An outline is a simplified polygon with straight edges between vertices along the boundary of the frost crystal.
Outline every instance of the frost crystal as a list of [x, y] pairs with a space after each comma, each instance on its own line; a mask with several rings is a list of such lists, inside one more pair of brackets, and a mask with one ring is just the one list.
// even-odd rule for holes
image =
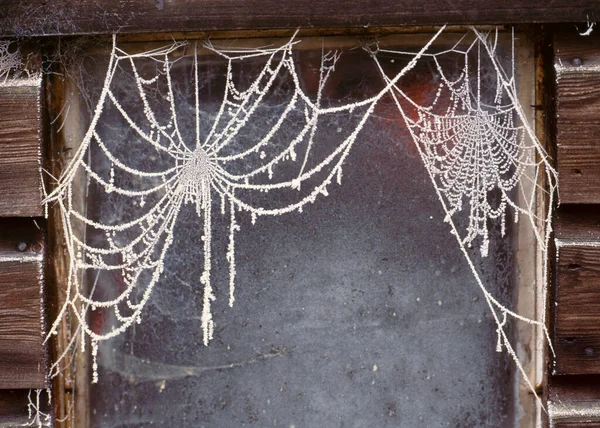
[[[28, 422], [22, 425], [23, 426], [35, 427], [39, 428], [52, 426], [52, 416], [50, 413], [46, 413], [41, 410], [42, 406], [42, 394], [45, 390], [39, 389], [34, 390], [30, 390], [28, 396], [28, 402], [27, 406], [28, 410]], [[47, 400], [49, 404], [51, 401], [51, 390], [46, 388]], [[35, 393], [35, 397], [31, 396]]]

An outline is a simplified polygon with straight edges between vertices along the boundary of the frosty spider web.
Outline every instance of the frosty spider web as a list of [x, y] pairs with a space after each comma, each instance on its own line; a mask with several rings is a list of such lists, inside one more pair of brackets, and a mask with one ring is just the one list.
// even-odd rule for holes
[[[229, 264], [230, 283], [229, 303], [233, 305], [235, 277], [235, 237], [239, 227], [235, 215], [240, 211], [250, 214], [253, 223], [258, 216], [275, 216], [302, 209], [321, 195], [327, 195], [327, 188], [334, 180], [341, 184], [343, 163], [377, 103], [402, 76], [412, 68], [441, 32], [441, 29], [390, 82], [387, 86], [371, 98], [351, 104], [321, 107], [321, 93], [340, 56], [335, 52], [323, 52], [317, 94], [314, 100], [303, 91], [292, 57], [294, 37], [281, 46], [252, 49], [218, 49], [208, 43], [202, 47], [222, 57], [227, 61], [222, 101], [209, 129], [202, 133], [199, 66], [200, 48], [193, 44], [193, 82], [194, 88], [193, 121], [195, 141], [188, 141], [182, 136], [177, 95], [173, 88], [171, 73], [177, 53], [189, 46], [181, 43], [143, 53], [129, 54], [118, 47], [114, 38], [106, 78], [88, 130], [72, 161], [61, 176], [57, 187], [47, 198], [46, 202], [56, 202], [60, 209], [70, 265], [66, 301], [49, 333], [57, 332], [61, 319], [69, 313], [78, 321], [77, 333], [72, 337], [71, 346], [79, 337], [83, 346], [86, 336], [91, 339], [94, 377], [96, 382], [98, 342], [114, 337], [141, 320], [142, 311], [163, 272], [165, 257], [173, 241], [173, 231], [184, 205], [193, 205], [202, 223], [203, 270], [200, 281], [204, 290], [201, 323], [205, 346], [212, 339], [214, 327], [210, 304], [216, 298], [211, 280], [212, 256], [212, 206], [218, 203], [222, 215], [229, 215], [229, 243], [226, 257]], [[138, 214], [128, 221], [100, 222], [78, 206], [76, 184], [82, 175], [105, 195], [125, 198], [139, 206]], [[123, 144], [115, 145], [103, 136], [105, 115], [110, 109], [125, 121], [137, 140], [170, 165], [166, 168], [141, 168], [121, 160]], [[261, 138], [250, 141], [243, 139], [244, 133], [253, 123], [254, 116], [282, 74], [293, 89], [277, 117]], [[316, 162], [311, 155], [318, 126], [324, 117], [353, 113], [357, 118], [341, 143]], [[144, 118], [138, 121], [122, 104], [114, 87], [124, 72], [130, 77]], [[108, 300], [95, 299], [93, 294], [100, 272], [114, 272], [122, 278], [125, 288]], [[118, 323], [109, 333], [98, 333], [86, 322], [87, 311], [100, 308], [111, 311]], [[241, 62], [262, 59], [262, 67], [247, 86], [236, 84], [233, 69]], [[292, 195], [284, 205], [261, 203], [260, 195], [283, 191]], [[95, 171], [91, 158], [94, 149], [111, 162], [109, 171]], [[137, 60], [151, 60], [157, 64], [156, 73], [146, 78], [138, 67]], [[285, 162], [297, 165], [295, 174], [276, 179], [278, 165]], [[293, 120], [297, 127], [287, 141], [273, 141], [282, 137], [277, 133]], [[89, 229], [103, 235], [100, 243], [89, 243], [85, 237]], [[84, 292], [84, 276], [96, 277], [92, 291]], [[161, 106], [155, 105], [150, 94], [162, 89]], [[66, 351], [53, 366], [53, 375], [60, 371], [60, 361], [68, 355]], [[237, 162], [246, 168], [241, 172], [229, 166]]]
[[[445, 28], [441, 29], [416, 53], [373, 50], [373, 57], [385, 82], [382, 90], [361, 101], [332, 106], [323, 102], [322, 94], [339, 58], [339, 52], [323, 52], [316, 94], [307, 94], [302, 85], [293, 58], [295, 36], [282, 45], [248, 49], [179, 43], [142, 53], [128, 53], [113, 42], [106, 77], [87, 132], [57, 186], [45, 201], [58, 204], [70, 263], [66, 301], [49, 333], [56, 333], [63, 318], [69, 315], [79, 323], [69, 346], [52, 367], [52, 376], [59, 373], [71, 347], [79, 340], [83, 347], [87, 337], [92, 345], [94, 381], [97, 381], [98, 342], [115, 337], [139, 321], [154, 287], [160, 282], [180, 212], [187, 206], [194, 208], [202, 227], [202, 273], [199, 279], [203, 292], [201, 323], [204, 344], [209, 344], [215, 328], [210, 304], [217, 298], [211, 277], [213, 262], [213, 206], [228, 220], [229, 305], [233, 305], [236, 273], [235, 240], [240, 229], [239, 216], [248, 214], [253, 222], [261, 216], [276, 216], [302, 209], [326, 193], [334, 182], [341, 184], [343, 164], [380, 99], [391, 96], [418, 149], [453, 231], [493, 314], [498, 330], [498, 347], [507, 349], [528, 381], [504, 330], [507, 317], [538, 325], [545, 330], [544, 322], [525, 318], [503, 306], [486, 289], [466, 247], [481, 241], [481, 253], [486, 256], [489, 244], [488, 230], [490, 221], [500, 221], [504, 230], [506, 211], [513, 210], [514, 218], [527, 217], [546, 256], [549, 232], [549, 212], [541, 219], [534, 195], [545, 190], [538, 185], [538, 177], [545, 174], [550, 187], [550, 204], [556, 181], [549, 160], [529, 126], [517, 99], [514, 71], [509, 77], [496, 60], [495, 46], [479, 33], [467, 47], [457, 44], [452, 50], [431, 53], [433, 43]], [[420, 105], [402, 91], [401, 79], [423, 58], [432, 58], [443, 80], [436, 97], [430, 105]], [[202, 58], [207, 51], [226, 60], [220, 107], [207, 121], [200, 94]], [[135, 208], [128, 219], [99, 220], [98, 213], [81, 208], [78, 184], [83, 177], [108, 199], [119, 198]], [[172, 76], [180, 58], [187, 53], [193, 56], [193, 102], [186, 106], [174, 88]], [[339, 143], [326, 145], [319, 141], [319, 127], [331, 116], [352, 116]], [[480, 92], [481, 57], [486, 56], [496, 74], [496, 97], [485, 101]], [[96, 286], [107, 272], [120, 278], [124, 286], [107, 299], [94, 297]], [[98, 332], [88, 321], [88, 311], [108, 310], [117, 323], [108, 333]], [[406, 67], [388, 76], [378, 60], [380, 54], [409, 56]], [[446, 75], [441, 59], [445, 55], [464, 56], [464, 70], [458, 77]], [[258, 113], [269, 98], [281, 106], [269, 123], [258, 124]], [[470, 217], [463, 237], [453, 218], [467, 202]], [[244, 82], [238, 78], [240, 66], [260, 62], [256, 72]], [[129, 130], [126, 138], [111, 131], [110, 122], [118, 118]], [[273, 97], [282, 78], [291, 89], [285, 97]], [[111, 167], [102, 169], [91, 160], [102, 156]], [[135, 99], [136, 112], [121, 101], [127, 96]], [[443, 90], [449, 93], [450, 104], [437, 103]], [[183, 128], [193, 129], [192, 141], [184, 137]], [[476, 65], [468, 62], [474, 49], [478, 52]], [[148, 72], [140, 62], [150, 62], [156, 66]], [[125, 153], [138, 150], [139, 159]], [[88, 292], [85, 282], [94, 284]], [[258, 127], [260, 138], [246, 136], [255, 135]], [[494, 205], [491, 195], [500, 201]]]
[[11, 52], [11, 41], [4, 41], [0, 40], [0, 84], [5, 84], [8, 80], [12, 72], [17, 71], [21, 67], [22, 63], [21, 55], [18, 49]]
[[[446, 216], [444, 221], [448, 223], [484, 296], [497, 326], [498, 341], [497, 350], [505, 348], [515, 362], [530, 390], [534, 389], [505, 332], [507, 317], [539, 326], [543, 331], [552, 352], [552, 347], [545, 324], [545, 313], [541, 312], [541, 320], [533, 320], [522, 316], [501, 304], [487, 289], [468, 249], [475, 243], [479, 243], [481, 255], [486, 258], [489, 248], [489, 231], [493, 222], [500, 222], [502, 237], [505, 233], [507, 215], [511, 214], [516, 224], [521, 216], [530, 224], [541, 252], [543, 260], [547, 260], [553, 200], [557, 187], [557, 174], [548, 155], [538, 140], [519, 102], [515, 72], [514, 32], [512, 36], [512, 51], [511, 70], [505, 71], [498, 59], [498, 34], [484, 34], [473, 29], [474, 39], [469, 43], [462, 39], [451, 49], [421, 55], [431, 59], [441, 80], [436, 95], [427, 106], [417, 104], [395, 83], [390, 93], [414, 141]], [[370, 51], [385, 81], [391, 82], [377, 55], [414, 55], [414, 53], [379, 49], [371, 47]], [[482, 90], [482, 74], [485, 66], [495, 75], [495, 92], [492, 97], [484, 97]], [[463, 67], [451, 77], [442, 65], [443, 58], [448, 56], [462, 58]], [[463, 233], [455, 215], [464, 210], [468, 211], [468, 222]], [[547, 269], [544, 264], [542, 279], [542, 299], [546, 307]], [[541, 210], [536, 198], [542, 195], [546, 208]], [[444, 91], [448, 97], [439, 97]], [[448, 99], [443, 104], [439, 99]]]

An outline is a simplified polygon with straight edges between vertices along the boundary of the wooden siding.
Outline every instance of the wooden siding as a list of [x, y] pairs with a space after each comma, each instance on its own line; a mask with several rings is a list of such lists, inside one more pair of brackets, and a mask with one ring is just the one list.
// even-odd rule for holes
[[1, 219], [0, 224], [0, 389], [31, 388], [43, 388], [46, 384], [45, 378], [46, 368], [41, 325], [42, 319], [42, 278], [44, 243], [44, 234], [31, 219]]
[[40, 131], [41, 127], [40, 118], [40, 79], [15, 80], [14, 86], [0, 86], [0, 217], [14, 217], [43, 216], [40, 166]]
[[567, 34], [563, 33], [557, 34], [555, 40], [555, 64], [557, 88], [556, 92], [557, 160], [560, 188], [559, 201], [563, 204], [600, 203], [600, 31], [593, 31], [590, 36], [580, 36], [575, 30]]
[[[28, 65], [29, 73], [21, 73], [31, 77], [2, 79], [0, 83], [0, 427], [22, 426], [30, 422], [28, 408], [30, 390], [46, 388], [47, 357], [43, 339], [43, 276], [45, 240], [41, 184], [41, 153], [42, 127], [41, 78], [33, 77], [38, 66], [40, 57], [37, 52], [28, 49], [22, 54]], [[32, 399], [36, 402], [36, 394], [34, 390]]]
[[547, 409], [550, 422], [550, 428], [577, 428], [581, 427], [592, 428], [600, 428], [600, 409], [597, 404], [600, 403], [600, 376], [558, 376], [551, 379], [548, 389], [548, 404]]
[[600, 211], [594, 207], [569, 207], [558, 212], [555, 225], [557, 254], [555, 300], [554, 336], [556, 356], [552, 370], [554, 374], [600, 374]]
[[600, 19], [600, 4], [593, 0], [558, 0], [550, 2], [511, 0], [498, 1], [492, 0], [457, 0], [441, 2], [437, 0], [373, 0], [366, 2], [362, 0], [297, 0], [291, 1], [271, 0], [148, 0], [58, 0], [41, 2], [37, 0], [5, 0], [0, 3], [0, 35], [11, 36], [95, 34], [147, 32], [200, 31], [248, 29], [315, 27], [368, 27], [414, 25], [465, 24], [539, 23], [592, 21]]
[[30, 390], [0, 390], [0, 428], [12, 428], [20, 426], [26, 426], [28, 422], [28, 407]]
[[600, 204], [600, 118], [600, 33], [594, 30], [590, 36], [582, 36], [572, 27], [566, 27], [554, 35], [554, 70], [556, 74], [556, 133], [560, 207], [555, 217], [555, 265], [554, 300], [550, 304], [553, 339], [556, 355], [551, 362], [547, 404], [549, 425], [556, 428], [600, 427]]
[[[31, 427], [50, 426], [46, 424], [46, 416], [50, 414], [50, 405], [48, 393], [44, 390], [16, 389], [18, 390], [0, 390], [0, 428]], [[40, 413], [36, 413], [34, 409], [29, 407], [30, 401], [35, 407], [39, 406]], [[38, 422], [34, 419], [39, 416]], [[30, 416], [30, 409], [31, 411], [31, 419]]]

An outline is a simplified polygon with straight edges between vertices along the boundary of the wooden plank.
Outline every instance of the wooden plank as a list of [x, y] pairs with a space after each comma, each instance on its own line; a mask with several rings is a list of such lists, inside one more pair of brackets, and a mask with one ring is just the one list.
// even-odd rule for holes
[[600, 374], [600, 208], [592, 206], [573, 206], [568, 208], [562, 208], [558, 211], [555, 223], [557, 253], [553, 337], [556, 354], [552, 367], [553, 374]]
[[46, 384], [46, 356], [43, 344], [42, 331], [42, 300], [44, 235], [31, 219], [3, 219], [0, 223], [0, 389], [44, 388]]
[[28, 408], [30, 390], [0, 390], [0, 428], [9, 427], [23, 426], [27, 424], [29, 419]]
[[331, 0], [161, 0], [58, 0], [43, 2], [36, 0], [4, 0], [0, 5], [0, 36], [23, 36], [125, 33], [142, 32], [203, 31], [246, 29], [315, 27], [367, 27], [413, 25], [527, 23], [576, 22], [600, 20], [600, 4], [593, 0], [560, 0], [540, 2], [521, 0], [505, 0], [501, 2], [493, 0], [457, 0], [441, 2], [437, 0], [373, 0], [366, 2], [359, 0], [335, 1]]
[[550, 428], [574, 428], [578, 427], [593, 428], [600, 428], [600, 376], [554, 376], [549, 379], [548, 386], [548, 399], [547, 408]]
[[[18, 389], [14, 390], [0, 390], [0, 428], [12, 428], [20, 426], [29, 426], [33, 427], [44, 426], [50, 426], [46, 424], [50, 410], [49, 396], [47, 391], [41, 390]], [[39, 413], [35, 411], [35, 408], [39, 409]]]
[[0, 85], [0, 217], [12, 217], [43, 216], [40, 165], [41, 119], [40, 110], [40, 79], [19, 79], [12, 82], [14, 86]]
[[557, 161], [559, 177], [559, 195], [561, 203], [600, 203], [600, 120], [600, 32], [595, 31], [589, 36], [583, 37], [573, 30], [570, 34], [556, 34], [555, 43], [556, 93]]

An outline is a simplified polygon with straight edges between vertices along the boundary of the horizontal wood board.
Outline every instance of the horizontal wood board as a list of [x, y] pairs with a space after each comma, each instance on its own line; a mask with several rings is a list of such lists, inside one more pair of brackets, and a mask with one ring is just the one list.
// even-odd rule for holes
[[552, 368], [552, 374], [600, 374], [600, 208], [592, 206], [572, 206], [558, 211], [555, 223], [557, 256], [556, 267], [556, 283], [553, 310], [553, 341], [556, 353]]
[[543, 1], [507, 0], [500, 2], [492, 0], [458, 0], [441, 2], [437, 0], [403, 0], [399, 1], [381, 0], [347, 0], [343, 1], [325, 0], [141, 0], [58, 0], [50, 1], [28, 0], [5, 0], [0, 3], [0, 36], [19, 36], [98, 34], [148, 32], [195, 31], [313, 27], [363, 27], [448, 24], [482, 24], [580, 22], [600, 20], [600, 4], [593, 0], [565, 0]]
[[600, 203], [600, 31], [593, 31], [590, 36], [582, 36], [572, 27], [569, 33], [559, 33], [555, 35], [556, 104], [556, 117], [557, 162], [559, 177], [559, 193], [560, 203], [571, 204]]
[[29, 416], [28, 407], [30, 390], [0, 390], [0, 428], [4, 428], [22, 426], [26, 426], [28, 422]]
[[549, 428], [574, 428], [578, 427], [593, 428], [600, 428], [600, 376], [554, 376], [549, 379], [548, 386], [548, 401], [547, 405], [549, 424]]
[[44, 237], [42, 232], [31, 219], [1, 219], [0, 224], [0, 389], [43, 388], [46, 384], [46, 357], [42, 335], [42, 296]]
[[[17, 389], [13, 390], [0, 390], [0, 428], [11, 428], [27, 426], [33, 427], [48, 426], [43, 424], [47, 421], [47, 417], [50, 413], [50, 405], [48, 392], [44, 390]], [[29, 407], [30, 402], [37, 407], [39, 405], [40, 413], [36, 413], [32, 407], [30, 416]]]
[[43, 216], [40, 165], [41, 122], [40, 107], [40, 82], [35, 79], [30, 79], [31, 84], [21, 85], [18, 79], [13, 86], [0, 86], [0, 217], [14, 217]]

